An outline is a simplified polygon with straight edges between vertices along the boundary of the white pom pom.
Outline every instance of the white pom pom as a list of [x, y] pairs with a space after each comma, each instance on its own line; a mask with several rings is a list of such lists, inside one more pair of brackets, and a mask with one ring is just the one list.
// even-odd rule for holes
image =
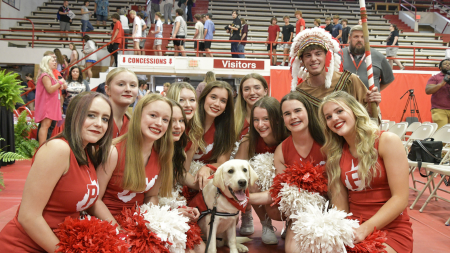
[[192, 161], [190, 167], [189, 173], [193, 176], [195, 176], [201, 167], [205, 166], [205, 164], [199, 161]]
[[298, 76], [300, 68], [301, 62], [302, 61], [298, 58], [296, 58], [291, 65], [292, 72], [291, 73], [292, 77], [291, 86], [291, 91], [295, 91], [295, 89], [298, 84]]
[[143, 215], [145, 220], [150, 221], [147, 224], [148, 229], [157, 234], [158, 237], [163, 241], [173, 243], [168, 247], [171, 253], [184, 253], [185, 251], [187, 238], [186, 233], [190, 228], [188, 224], [189, 220], [188, 218], [183, 216], [179, 213], [177, 209], [169, 210], [169, 206], [165, 206], [161, 207], [150, 203], [151, 204], [145, 204], [141, 206], [141, 210], [144, 214]]
[[273, 160], [274, 154], [272, 153], [266, 153], [264, 154], [259, 154], [250, 159], [249, 163], [254, 170], [258, 176], [258, 180], [256, 182], [262, 192], [267, 190], [272, 186], [273, 182], [273, 178], [274, 178], [276, 174], [276, 170], [273, 164]]
[[236, 155], [240, 145], [240, 142], [235, 142], [235, 144], [234, 148], [231, 153], [230, 160], [233, 159], [234, 159], [235, 155]]
[[165, 206], [165, 205], [170, 207], [171, 210], [176, 209], [181, 206], [187, 206], [187, 202], [184, 196], [180, 195], [180, 194], [182, 187], [181, 185], [177, 184], [176, 188], [173, 192], [172, 190], [172, 197], [164, 197], [158, 196], [159, 198], [159, 206]]
[[346, 252], [345, 245], [353, 247], [354, 234], [353, 233], [355, 228], [359, 227], [359, 222], [355, 220], [346, 219], [346, 217], [351, 215], [343, 211], [339, 211], [335, 207], [326, 211], [328, 204], [327, 202], [323, 209], [306, 203], [305, 210], [307, 211], [289, 216], [294, 220], [292, 227], [294, 234], [294, 239], [296, 240], [299, 252], [324, 253], [332, 253]]
[[317, 193], [311, 193], [295, 186], [291, 186], [286, 183], [282, 183], [283, 187], [280, 191], [278, 195], [282, 199], [279, 203], [279, 209], [285, 216], [290, 217], [294, 214], [306, 211], [305, 207], [307, 204], [316, 206], [321, 209], [325, 205], [326, 201], [324, 197]]

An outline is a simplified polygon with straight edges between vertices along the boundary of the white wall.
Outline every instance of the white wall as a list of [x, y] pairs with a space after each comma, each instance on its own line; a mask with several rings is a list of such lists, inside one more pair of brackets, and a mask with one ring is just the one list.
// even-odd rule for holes
[[[21, 0], [20, 3], [20, 10], [18, 10], [5, 3], [1, 0], [1, 17], [4, 18], [25, 18], [25, 16], [30, 16], [32, 11], [36, 11], [38, 6], [42, 6], [44, 2], [48, 2], [48, 0]], [[3, 29], [8, 29], [13, 26], [16, 26], [18, 20], [1, 20], [0, 18], [0, 28]], [[55, 13], [55, 19], [56, 17], [56, 11]]]
[[412, 16], [414, 15], [407, 11], [400, 11], [399, 14], [399, 19], [402, 21], [416, 32], [418, 31], [418, 22], [415, 22], [415, 17]]
[[[428, 24], [434, 28], [436, 33], [439, 33], [450, 34], [450, 25], [445, 25], [450, 22], [450, 20], [435, 12], [418, 12], [418, 15], [421, 15], [421, 18], [419, 22], [421, 24]], [[443, 31], [444, 27], [445, 29], [444, 33]]]

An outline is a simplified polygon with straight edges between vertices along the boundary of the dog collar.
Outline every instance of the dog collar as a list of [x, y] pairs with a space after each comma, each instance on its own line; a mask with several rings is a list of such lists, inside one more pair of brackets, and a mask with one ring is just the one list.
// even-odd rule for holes
[[244, 213], [249, 201], [249, 191], [247, 188], [245, 192], [246, 194], [246, 198], [244, 201], [240, 202], [236, 201], [234, 198], [230, 198], [223, 193], [220, 189], [221, 188], [217, 188], [218, 192], [226, 198], [229, 203], [230, 203], [240, 211]]

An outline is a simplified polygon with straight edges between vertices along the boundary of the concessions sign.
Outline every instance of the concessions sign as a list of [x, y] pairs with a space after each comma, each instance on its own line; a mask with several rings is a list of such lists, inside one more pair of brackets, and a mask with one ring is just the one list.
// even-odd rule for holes
[[122, 67], [160, 67], [174, 66], [174, 57], [159, 56], [131, 55], [121, 55], [121, 57], [119, 60], [119, 65]]
[[249, 70], [264, 70], [264, 60], [244, 60], [224, 59], [214, 59], [214, 68], [224, 69]]

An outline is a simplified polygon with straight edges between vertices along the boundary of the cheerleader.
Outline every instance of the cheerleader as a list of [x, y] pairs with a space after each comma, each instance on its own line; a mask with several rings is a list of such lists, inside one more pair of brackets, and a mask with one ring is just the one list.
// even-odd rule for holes
[[139, 90], [137, 77], [134, 72], [128, 69], [121, 67], [119, 67], [114, 69], [109, 72], [106, 78], [105, 85], [105, 89], [106, 93], [110, 98], [113, 110], [114, 127], [113, 134], [113, 138], [116, 138], [125, 134], [128, 130], [128, 125], [130, 117], [127, 113], [130, 104], [131, 104], [136, 100]]
[[[203, 124], [204, 133], [203, 140], [206, 146], [205, 151], [197, 150], [193, 157], [193, 160], [210, 164], [215, 167], [217, 167], [229, 160], [233, 148], [235, 143], [234, 118], [234, 113], [233, 92], [231, 87], [228, 83], [221, 81], [216, 81], [208, 83], [200, 96], [197, 111], [200, 120]], [[207, 183], [208, 179], [213, 171], [207, 166], [203, 166], [194, 177], [198, 181], [200, 189]]]
[[264, 77], [259, 74], [255, 73], [250, 73], [245, 76], [241, 81], [239, 89], [239, 92], [236, 103], [235, 116], [235, 133], [239, 135], [239, 140], [248, 133], [251, 120], [250, 117], [250, 113], [253, 106], [258, 100], [266, 96], [268, 91], [268, 85]]
[[106, 165], [96, 169], [99, 180], [99, 200], [88, 212], [103, 220], [111, 221], [115, 224], [114, 216], [118, 215], [124, 208], [129, 208], [146, 203], [158, 204], [158, 193], [164, 197], [171, 195], [173, 184], [173, 170], [172, 166], [173, 146], [173, 140], [171, 132], [172, 126], [172, 105], [169, 100], [157, 94], [151, 94], [140, 99], [131, 118], [129, 132], [114, 140], [110, 156]]
[[[248, 160], [258, 154], [270, 153], [274, 153], [276, 148], [285, 138], [286, 134], [281, 115], [280, 104], [274, 97], [264, 97], [257, 101], [252, 108], [250, 116], [251, 122], [248, 135], [244, 136], [242, 140], [235, 158]], [[278, 240], [275, 234], [270, 217], [268, 217], [264, 207], [260, 207], [259, 205], [252, 205], [259, 218], [263, 227], [262, 232], [262, 241], [266, 244], [277, 244]], [[241, 220], [240, 235], [248, 235], [253, 233], [254, 231], [252, 219], [251, 207], [249, 204], [245, 213], [241, 213]]]
[[88, 208], [98, 199], [98, 185], [95, 167], [105, 165], [108, 159], [109, 148], [111, 144], [113, 123], [112, 118], [112, 107], [107, 97], [99, 93], [91, 92], [83, 92], [77, 96], [69, 103], [63, 132], [53, 138], [48, 140], [37, 150], [25, 184], [21, 203], [14, 219], [7, 224], [0, 233], [0, 244], [3, 252], [55, 252], [59, 240], [53, 231], [67, 217], [78, 218], [80, 212]]
[[[281, 101], [281, 111], [285, 126], [290, 134], [276, 149], [274, 155], [274, 165], [276, 169], [276, 174], [283, 173], [287, 165], [292, 165], [301, 160], [311, 161], [315, 165], [320, 164], [324, 164], [326, 159], [320, 150], [324, 142], [324, 138], [320, 129], [319, 121], [314, 111], [314, 109], [305, 96], [295, 91], [284, 96]], [[280, 213], [277, 206], [270, 207], [272, 200], [269, 192], [255, 193], [250, 195], [250, 203], [254, 205], [264, 205], [267, 213], [271, 219], [280, 221], [286, 219]], [[294, 234], [289, 224], [287, 224], [285, 239], [285, 248], [286, 252], [296, 252], [297, 247], [294, 238]]]
[[177, 102], [181, 105], [186, 116], [185, 126], [186, 126], [185, 132], [188, 140], [185, 151], [189, 150], [192, 144], [197, 147], [203, 152], [205, 149], [203, 138], [203, 127], [200, 121], [197, 111], [198, 104], [195, 90], [189, 83], [185, 82], [177, 82], [172, 84], [167, 93], [167, 97]]
[[339, 209], [354, 214], [351, 218], [360, 220], [363, 224], [355, 230], [355, 243], [363, 241], [374, 229], [387, 231], [386, 252], [409, 253], [413, 251], [413, 241], [411, 224], [407, 210], [409, 192], [408, 167], [408, 161], [401, 140], [394, 134], [381, 131], [370, 119], [364, 107], [351, 96], [344, 92], [335, 92], [325, 97], [319, 109], [319, 116], [325, 135], [326, 142], [323, 147], [323, 151], [328, 154], [326, 169], [328, 176], [330, 202]]

